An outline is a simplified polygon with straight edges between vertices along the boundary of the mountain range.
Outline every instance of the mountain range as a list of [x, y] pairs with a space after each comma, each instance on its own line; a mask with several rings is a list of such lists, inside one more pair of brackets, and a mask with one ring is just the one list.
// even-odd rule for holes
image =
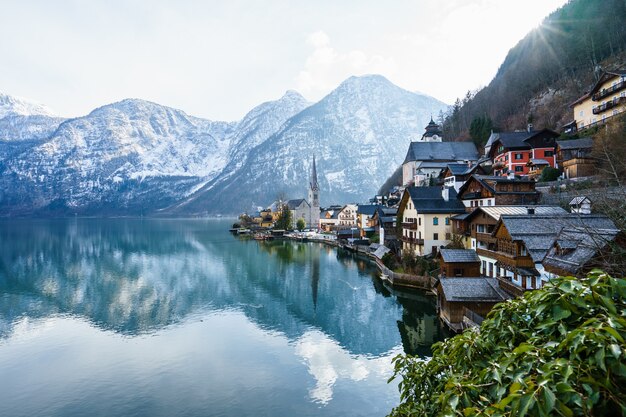
[[401, 162], [411, 139], [420, 136], [431, 115], [447, 108], [445, 104], [433, 98], [401, 89], [380, 75], [350, 77], [318, 103], [310, 103], [295, 91], [289, 91], [278, 100], [264, 103], [251, 110], [242, 120], [235, 122], [212, 121], [191, 116], [179, 110], [142, 100], [128, 99], [101, 107], [82, 117], [67, 119], [57, 117], [46, 107], [0, 93], [0, 216], [74, 215], [143, 215], [188, 216], [241, 213], [257, 206], [266, 206], [278, 197], [299, 198], [306, 196], [312, 157], [316, 155], [322, 204], [366, 201]]

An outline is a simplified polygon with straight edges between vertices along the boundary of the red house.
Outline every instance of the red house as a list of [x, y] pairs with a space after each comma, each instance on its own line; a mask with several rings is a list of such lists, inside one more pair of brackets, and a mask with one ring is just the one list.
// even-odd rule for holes
[[493, 160], [494, 175], [500, 176], [504, 176], [511, 172], [517, 175], [526, 175], [530, 172], [527, 164], [531, 159], [547, 161], [551, 167], [556, 168], [557, 166], [555, 154], [556, 139], [561, 135], [549, 129], [545, 129], [536, 131], [528, 129], [529, 131], [492, 133], [485, 147], [486, 154]]

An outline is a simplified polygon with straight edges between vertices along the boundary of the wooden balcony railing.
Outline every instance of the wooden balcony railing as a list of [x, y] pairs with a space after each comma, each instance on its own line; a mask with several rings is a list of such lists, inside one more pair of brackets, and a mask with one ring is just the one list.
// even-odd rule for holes
[[402, 226], [404, 229], [415, 230], [417, 229], [417, 223], [413, 222], [407, 222], [409, 223], [404, 222], [403, 221]]
[[622, 89], [626, 88], [626, 83], [625, 81], [621, 81], [616, 84], [608, 88], [600, 90], [592, 96], [592, 101], [597, 101], [614, 93]]
[[412, 238], [404, 236], [403, 235], [400, 239], [401, 241], [412, 244], [419, 245], [424, 245], [424, 239]]
[[615, 99], [607, 102], [603, 104], [597, 106], [592, 109], [593, 114], [598, 114], [617, 106], [621, 103], [622, 103], [626, 101], [626, 97], [616, 97]]
[[490, 233], [485, 233], [473, 231], [471, 236], [479, 241], [480, 241], [488, 243], [495, 243], [497, 242], [497, 238], [493, 237]]

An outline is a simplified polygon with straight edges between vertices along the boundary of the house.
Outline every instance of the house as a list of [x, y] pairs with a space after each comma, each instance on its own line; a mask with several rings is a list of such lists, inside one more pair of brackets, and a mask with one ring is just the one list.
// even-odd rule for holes
[[557, 155], [557, 164], [562, 168], [565, 178], [574, 178], [591, 176], [595, 174], [595, 161], [592, 155], [593, 139], [589, 137], [571, 140], [561, 140], [557, 141], [556, 149]]
[[485, 147], [486, 155], [490, 157], [493, 161], [493, 174], [497, 176], [504, 176], [511, 172], [517, 175], [527, 175], [529, 170], [526, 164], [532, 159], [542, 159], [548, 162], [551, 167], [556, 168], [555, 148], [556, 140], [560, 135], [550, 129], [532, 130], [532, 125], [530, 125], [527, 131], [504, 132], [492, 133]]
[[340, 206], [334, 206], [336, 207], [331, 207], [322, 211], [320, 215], [319, 228], [324, 231], [330, 231], [335, 229], [339, 222], [338, 217], [340, 211], [342, 207]]
[[469, 163], [448, 163], [440, 176], [444, 181], [444, 186], [449, 187], [454, 187], [457, 192], [458, 192], [460, 188], [470, 177], [474, 173], [482, 175], [486, 174], [485, 169], [481, 165]]
[[375, 229], [369, 225], [369, 222], [375, 213], [378, 207], [377, 205], [358, 205], [357, 210], [357, 227], [359, 228], [361, 237], [365, 237], [367, 233], [372, 234], [374, 233]]
[[508, 177], [494, 176], [484, 176], [473, 174], [459, 190], [458, 195], [470, 212], [474, 207], [488, 206], [511, 205], [522, 205], [535, 204], [538, 202], [540, 194], [535, 190], [535, 182], [532, 180], [524, 179], [510, 175]]
[[528, 178], [535, 180], [539, 179], [543, 171], [546, 167], [550, 167], [550, 163], [544, 159], [538, 159], [532, 158], [527, 162], [526, 166], [528, 169]]
[[526, 289], [538, 289], [553, 276], [544, 270], [543, 261], [563, 229], [580, 228], [588, 232], [603, 229], [615, 229], [613, 222], [605, 216], [593, 215], [582, 216], [577, 214], [543, 215], [532, 214], [524, 216], [514, 216], [502, 215], [495, 227], [493, 234], [497, 239], [497, 250], [489, 255], [497, 261], [495, 266], [497, 276], [505, 277], [517, 286]]
[[441, 247], [450, 243], [452, 237], [451, 216], [465, 212], [463, 204], [457, 198], [455, 189], [444, 187], [406, 187], [398, 211], [398, 219], [402, 219], [402, 252], [421, 256], [436, 254]]
[[459, 235], [458, 226], [459, 222], [462, 222], [463, 226], [462, 230], [468, 238], [470, 244], [465, 248], [475, 250], [480, 261], [480, 273], [484, 276], [493, 277], [497, 277], [497, 258], [495, 254], [497, 250], [497, 239], [493, 234], [496, 226], [502, 215], [512, 216], [537, 215], [543, 216], [550, 215], [567, 215], [567, 211], [560, 207], [556, 206], [491, 206], [489, 207], [478, 207], [471, 212], [466, 214], [463, 220], [453, 219], [453, 232]]
[[617, 244], [624, 248], [624, 237], [618, 229], [590, 229], [582, 227], [562, 228], [543, 262], [543, 266], [548, 273], [556, 276], [560, 275], [585, 276], [592, 269], [598, 267], [606, 270], [606, 264], [615, 264], [611, 258], [609, 245]]
[[571, 124], [576, 126], [576, 130], [580, 130], [591, 127], [604, 122], [608, 119], [621, 113], [626, 111], [626, 69], [619, 69], [621, 70], [604, 71], [588, 93], [585, 94], [571, 104], [574, 120]]
[[441, 249], [437, 256], [439, 260], [441, 277], [477, 277], [481, 276], [480, 271], [480, 260], [475, 250], [463, 249]]
[[491, 310], [495, 304], [511, 298], [509, 294], [500, 287], [498, 280], [493, 278], [477, 277], [459, 277], [457, 278], [440, 278], [437, 284], [437, 308], [441, 320], [452, 330], [458, 332], [464, 329], [470, 323], [479, 325], [482, 320]]
[[437, 179], [442, 171], [446, 168], [447, 164], [452, 162], [465, 163], [475, 163], [479, 158], [479, 154], [475, 145], [473, 142], [442, 142], [441, 132], [438, 126], [432, 120], [426, 128], [426, 132], [421, 139], [410, 143], [402, 168], [403, 176], [403, 186], [414, 185], [429, 185], [431, 179]]
[[303, 219], [307, 226], [310, 222], [310, 217], [311, 207], [307, 200], [303, 199], [294, 199], [286, 201], [286, 204], [289, 211], [291, 212], [292, 228], [296, 228], [298, 219]]
[[588, 197], [584, 196], [579, 196], [572, 199], [569, 204], [571, 213], [587, 214], [591, 214], [592, 206], [592, 202]]
[[338, 229], [355, 228], [357, 227], [357, 204], [347, 204], [341, 208], [338, 213], [338, 220], [337, 227]]
[[395, 239], [396, 235], [397, 215], [397, 208], [393, 208], [381, 206], [378, 206], [375, 213], [368, 222], [368, 227], [373, 228], [375, 233], [379, 235], [380, 243], [383, 244], [386, 240]]

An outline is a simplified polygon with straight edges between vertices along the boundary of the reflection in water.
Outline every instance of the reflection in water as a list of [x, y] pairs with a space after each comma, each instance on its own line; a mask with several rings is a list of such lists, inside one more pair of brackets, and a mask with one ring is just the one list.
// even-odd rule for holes
[[[318, 244], [287, 241], [260, 242], [240, 240], [227, 233], [229, 222], [193, 220], [72, 219], [62, 220], [0, 222], [0, 354], [19, 338], [37, 336], [42, 323], [57, 323], [52, 318], [61, 316], [83, 320], [98, 328], [129, 337], [164, 334], [179, 326], [188, 326], [188, 320], [217, 312], [240, 312], [259, 329], [269, 335], [278, 334], [292, 344], [296, 356], [315, 380], [308, 393], [314, 401], [328, 407], [337, 389], [349, 381], [362, 384], [365, 379], [379, 377], [383, 382], [390, 374], [390, 358], [401, 350], [426, 357], [430, 352], [430, 345], [444, 336], [436, 318], [433, 299], [419, 294], [392, 292], [382, 284], [369, 262], [346, 252]], [[156, 349], [170, 349], [171, 339], [167, 344]]]

